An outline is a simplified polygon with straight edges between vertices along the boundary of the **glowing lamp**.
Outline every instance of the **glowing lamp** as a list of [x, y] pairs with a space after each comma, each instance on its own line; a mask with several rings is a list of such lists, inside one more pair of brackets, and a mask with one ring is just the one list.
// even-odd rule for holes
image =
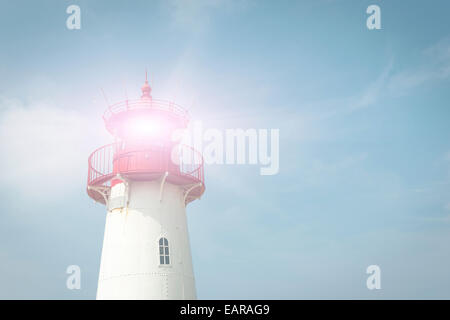
[[157, 139], [158, 138], [163, 137], [164, 129], [166, 129], [164, 125], [161, 120], [157, 119], [149, 118], [131, 118], [125, 123], [124, 128], [124, 134], [125, 138], [140, 139], [149, 139], [153, 138]]

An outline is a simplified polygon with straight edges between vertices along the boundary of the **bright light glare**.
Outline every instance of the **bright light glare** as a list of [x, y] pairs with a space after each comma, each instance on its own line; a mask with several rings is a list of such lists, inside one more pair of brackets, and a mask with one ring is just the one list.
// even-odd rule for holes
[[161, 135], [163, 127], [160, 122], [156, 119], [144, 118], [136, 118], [131, 120], [127, 123], [126, 130], [126, 134], [131, 137], [136, 138], [155, 138]]

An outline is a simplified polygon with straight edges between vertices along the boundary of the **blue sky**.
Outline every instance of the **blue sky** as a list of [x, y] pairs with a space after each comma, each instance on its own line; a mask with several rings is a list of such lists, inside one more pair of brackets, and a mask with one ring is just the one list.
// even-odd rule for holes
[[[450, 298], [450, 132], [450, 89], [450, 30], [448, 1], [363, 1], [359, 0], [271, 1], [121, 1], [0, 1], [0, 145], [2, 153], [0, 248], [0, 298], [91, 299], [95, 297], [105, 218], [105, 207], [93, 203], [86, 194], [87, 157], [92, 150], [111, 141], [100, 118], [106, 106], [99, 88], [103, 88], [110, 102], [123, 100], [127, 89], [129, 97], [137, 97], [148, 67], [155, 98], [171, 99], [188, 108], [194, 120], [201, 120], [206, 128], [280, 128], [280, 174], [260, 177], [258, 166], [210, 165], [205, 168], [207, 189], [204, 197], [188, 206], [188, 218], [198, 297], [206, 299], [386, 298]], [[72, 264], [82, 267], [82, 290], [67, 290], [65, 269]], [[382, 30], [366, 29], [366, 8], [373, 3], [381, 7]], [[381, 266], [381, 290], [367, 290], [365, 269], [373, 263]], [[73, 3], [81, 7], [81, 30], [66, 29], [66, 7]]]

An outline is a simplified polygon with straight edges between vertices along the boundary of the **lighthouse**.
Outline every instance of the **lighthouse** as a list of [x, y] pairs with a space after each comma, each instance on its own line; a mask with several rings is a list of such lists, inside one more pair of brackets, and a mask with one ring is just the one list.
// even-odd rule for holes
[[203, 160], [201, 153], [188, 146], [180, 144], [174, 137], [178, 131], [187, 128], [189, 118], [187, 110], [172, 102], [153, 99], [150, 86], [146, 78], [140, 99], [127, 100], [108, 106], [103, 118], [107, 131], [113, 136], [114, 142], [96, 149], [88, 158], [88, 170], [87, 193], [94, 200], [105, 205], [107, 211], [97, 293], [97, 299], [196, 299], [196, 292], [187, 224], [186, 205], [201, 197], [205, 190]]

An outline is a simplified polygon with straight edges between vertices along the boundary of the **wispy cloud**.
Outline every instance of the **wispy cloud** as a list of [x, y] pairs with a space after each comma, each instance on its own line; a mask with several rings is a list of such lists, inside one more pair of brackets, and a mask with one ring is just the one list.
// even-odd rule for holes
[[355, 97], [351, 98], [351, 102], [347, 110], [351, 112], [352, 111], [370, 106], [375, 104], [383, 93], [383, 89], [384, 89], [387, 81], [390, 77], [394, 62], [393, 59], [391, 59], [378, 77], [360, 94]]
[[15, 191], [33, 197], [41, 199], [48, 198], [56, 193], [63, 195], [74, 187], [79, 187], [79, 182], [84, 182], [86, 175], [86, 157], [91, 147], [89, 141], [98, 139], [103, 134], [93, 130], [99, 125], [92, 124], [88, 116], [77, 111], [64, 110], [45, 103], [35, 103], [31, 105], [26, 105], [19, 101], [2, 98], [0, 102], [0, 143], [2, 154], [0, 165], [4, 169], [2, 173], [2, 182]]
[[424, 50], [422, 54], [424, 62], [417, 66], [406, 70], [401, 71], [393, 75], [389, 80], [387, 87], [391, 93], [399, 93], [401, 94], [406, 93], [419, 86], [434, 81], [444, 80], [450, 77], [450, 38], [445, 38], [434, 45]]
[[[361, 91], [351, 96], [340, 98], [329, 98], [325, 100], [314, 101], [304, 104], [306, 110], [314, 110], [308, 117], [314, 119], [321, 119], [348, 114], [369, 107], [375, 106], [381, 99], [408, 93], [412, 90], [431, 82], [445, 80], [450, 77], [450, 38], [445, 38], [432, 46], [423, 50], [421, 62], [413, 67], [394, 72], [395, 62], [394, 56], [391, 58], [378, 76]], [[303, 111], [301, 117], [305, 117]]]

